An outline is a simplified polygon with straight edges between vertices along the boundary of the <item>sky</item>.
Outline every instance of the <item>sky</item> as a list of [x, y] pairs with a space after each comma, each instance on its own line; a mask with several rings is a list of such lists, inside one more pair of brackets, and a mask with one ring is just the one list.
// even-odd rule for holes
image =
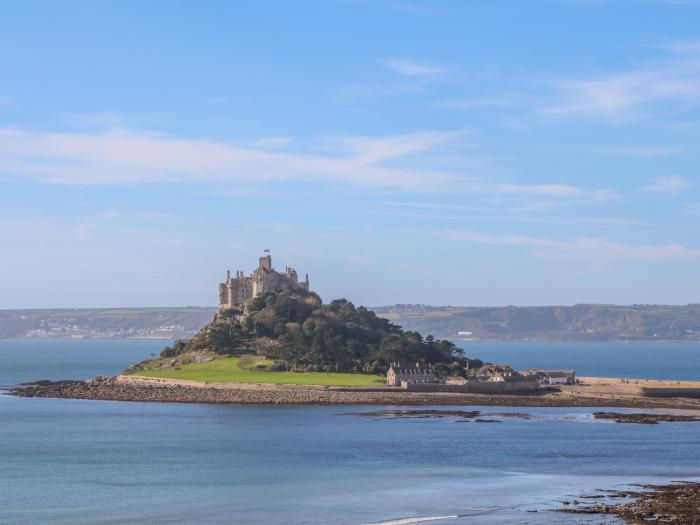
[[325, 300], [341, 297], [370, 306], [400, 303], [450, 305], [686, 304], [700, 300], [700, 0], [420, 0], [176, 1], [26, 1], [5, 3], [0, 21], [0, 308], [214, 305], [226, 269], [252, 271], [264, 249], [270, 249], [275, 267], [293, 266]]

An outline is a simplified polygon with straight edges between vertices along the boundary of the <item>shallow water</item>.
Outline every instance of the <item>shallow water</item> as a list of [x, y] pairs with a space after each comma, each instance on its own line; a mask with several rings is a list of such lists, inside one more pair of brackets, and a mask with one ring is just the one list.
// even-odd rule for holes
[[[179, 523], [310, 524], [436, 523], [441, 524], [550, 523], [601, 523], [600, 519], [546, 512], [561, 499], [571, 499], [599, 488], [614, 488], [633, 482], [700, 478], [700, 423], [671, 423], [656, 425], [625, 425], [592, 419], [590, 409], [552, 408], [516, 408], [506, 410], [533, 413], [534, 419], [499, 418], [502, 423], [457, 423], [455, 419], [376, 419], [364, 417], [339, 417], [339, 413], [375, 411], [378, 407], [296, 407], [159, 404], [0, 397], [0, 523], [143, 524]], [[112, 373], [162, 347], [162, 342], [41, 341], [40, 346], [0, 342], [0, 385], [41, 378], [84, 377]], [[485, 413], [506, 411], [501, 407], [481, 407]]]

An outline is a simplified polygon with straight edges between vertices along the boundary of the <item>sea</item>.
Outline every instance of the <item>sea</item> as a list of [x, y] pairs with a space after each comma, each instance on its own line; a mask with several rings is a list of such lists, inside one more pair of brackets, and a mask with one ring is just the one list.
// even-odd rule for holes
[[[386, 407], [233, 406], [201, 404], [138, 403], [14, 397], [0, 394], [0, 524], [363, 524], [406, 525], [414, 523], [455, 524], [520, 524], [617, 523], [615, 519], [551, 512], [598, 489], [621, 489], [635, 483], [700, 480], [700, 423], [623, 424], [593, 419], [594, 408], [473, 407], [498, 423], [459, 422], [458, 418], [399, 418], [347, 415], [378, 411]], [[517, 367], [573, 368], [583, 375], [679, 379], [700, 379], [700, 346], [653, 344], [476, 343], [464, 344], [467, 355], [493, 362], [507, 362]], [[168, 342], [128, 340], [0, 340], [0, 389], [39, 379], [81, 379], [117, 373], [128, 365], [158, 352]], [[503, 412], [527, 414], [528, 418], [502, 416]]]

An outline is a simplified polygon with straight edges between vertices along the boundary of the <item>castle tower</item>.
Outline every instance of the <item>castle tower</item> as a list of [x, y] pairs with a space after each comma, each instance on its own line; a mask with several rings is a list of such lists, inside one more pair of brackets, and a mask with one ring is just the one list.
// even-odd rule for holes
[[286, 267], [284, 272], [277, 272], [272, 267], [271, 255], [259, 257], [259, 267], [247, 277], [243, 271], [236, 271], [235, 278], [231, 278], [230, 271], [227, 271], [226, 280], [219, 284], [219, 309], [224, 310], [233, 308], [245, 301], [269, 291], [276, 292], [298, 289], [309, 290], [309, 278], [307, 273], [303, 282], [299, 282], [297, 273], [292, 267]]

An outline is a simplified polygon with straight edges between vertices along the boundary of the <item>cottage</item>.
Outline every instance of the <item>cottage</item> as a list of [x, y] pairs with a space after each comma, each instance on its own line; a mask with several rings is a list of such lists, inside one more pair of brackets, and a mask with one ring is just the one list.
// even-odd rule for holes
[[387, 385], [392, 386], [402, 386], [403, 382], [408, 385], [413, 384], [424, 384], [437, 383], [438, 380], [430, 365], [422, 365], [418, 363], [413, 367], [400, 366], [400, 363], [391, 363], [387, 375]]

